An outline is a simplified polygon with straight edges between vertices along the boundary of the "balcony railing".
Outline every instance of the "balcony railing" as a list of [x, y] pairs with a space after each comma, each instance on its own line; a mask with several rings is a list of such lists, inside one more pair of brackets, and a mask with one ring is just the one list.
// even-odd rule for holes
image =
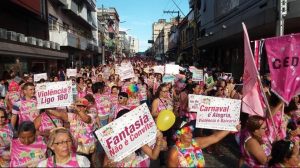
[[87, 46], [87, 38], [77, 35], [74, 34], [67, 31], [63, 31], [51, 30], [49, 32], [50, 40], [58, 43], [62, 46], [67, 46], [77, 48], [82, 50], [86, 50]]

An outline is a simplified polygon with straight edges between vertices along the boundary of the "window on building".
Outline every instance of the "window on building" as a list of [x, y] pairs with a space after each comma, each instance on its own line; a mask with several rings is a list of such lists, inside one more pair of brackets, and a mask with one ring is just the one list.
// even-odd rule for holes
[[58, 30], [58, 18], [57, 18], [54, 16], [50, 14], [49, 13], [48, 20], [49, 26], [49, 30]]
[[61, 28], [65, 31], [68, 31], [70, 28], [69, 24], [68, 24], [64, 22], [63, 23], [63, 27]]

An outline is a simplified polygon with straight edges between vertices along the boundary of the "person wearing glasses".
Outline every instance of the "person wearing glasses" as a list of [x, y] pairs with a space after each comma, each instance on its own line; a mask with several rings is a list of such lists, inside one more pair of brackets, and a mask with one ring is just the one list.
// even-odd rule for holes
[[156, 93], [154, 97], [155, 98], [152, 103], [152, 108], [151, 113], [154, 118], [156, 118], [161, 111], [164, 110], [169, 110], [173, 111], [173, 103], [170, 98], [169, 95], [169, 90], [166, 83], [162, 83], [158, 88]]
[[42, 161], [38, 164], [38, 167], [90, 167], [90, 162], [85, 156], [79, 155], [74, 152], [76, 148], [75, 142], [70, 132], [66, 129], [62, 127], [58, 127], [51, 130], [48, 143], [47, 142], [47, 147], [53, 152], [53, 156], [48, 157], [46, 160]]
[[291, 141], [287, 140], [279, 140], [281, 141], [274, 142], [272, 145], [271, 158], [268, 165], [269, 165], [269, 167], [279, 168], [292, 167], [298, 167], [300, 166], [299, 153], [299, 141], [295, 142], [295, 143]]
[[240, 149], [242, 154], [242, 158], [240, 161], [240, 166], [244, 168], [251, 167], [266, 167], [271, 153], [271, 145], [263, 139], [266, 133], [267, 126], [264, 118], [260, 116], [250, 116], [247, 121], [246, 126], [246, 128], [241, 132], [240, 139]]
[[7, 122], [8, 116], [5, 109], [1, 108], [0, 109], [0, 167], [7, 167], [9, 166], [10, 156], [10, 145], [13, 138], [13, 131], [12, 127], [8, 121]]
[[93, 132], [95, 128], [95, 124], [94, 117], [95, 119], [95, 114], [89, 113], [88, 108], [89, 103], [87, 99], [83, 98], [78, 98], [75, 103], [75, 106], [72, 106], [74, 113], [69, 113], [61, 111], [60, 112], [55, 110], [48, 110], [49, 113], [57, 117], [66, 122], [70, 122], [70, 131], [71, 133], [77, 141], [78, 143], [77, 153], [79, 153], [88, 156], [91, 161], [95, 150], [95, 145], [96, 139], [93, 134]]
[[33, 122], [29, 121], [25, 121], [20, 124], [18, 131], [18, 137], [17, 139], [13, 139], [11, 143], [11, 153], [10, 157], [11, 161], [10, 163], [10, 167], [36, 167], [40, 161], [47, 159], [46, 158], [46, 153], [47, 147], [43, 140], [42, 136], [37, 136], [36, 134], [36, 130]]
[[118, 95], [118, 104], [112, 107], [109, 119], [109, 123], [116, 119], [118, 112], [124, 109], [128, 109], [129, 111], [130, 107], [128, 105], [128, 94], [125, 92], [120, 92]]

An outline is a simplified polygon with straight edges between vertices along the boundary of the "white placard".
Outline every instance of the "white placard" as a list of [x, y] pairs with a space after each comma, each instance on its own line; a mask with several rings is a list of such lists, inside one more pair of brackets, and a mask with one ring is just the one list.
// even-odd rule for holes
[[239, 123], [240, 112], [241, 104], [241, 100], [239, 100], [224, 98], [205, 96], [190, 94], [189, 95], [189, 108], [191, 112], [197, 112], [196, 127], [199, 128], [213, 129], [220, 130], [237, 131], [236, 127]]
[[180, 66], [178, 65], [166, 64], [165, 67], [165, 74], [170, 74], [174, 75], [179, 74], [179, 70]]
[[190, 67], [189, 70], [193, 73], [192, 77], [192, 81], [203, 81], [203, 70], [202, 69], [198, 69], [194, 67]]
[[76, 77], [77, 75], [77, 69], [67, 69], [66, 71], [67, 77]]
[[38, 74], [34, 74], [34, 82], [37, 82], [41, 80], [42, 79], [47, 80], [48, 78], [47, 77], [47, 73], [42, 73]]
[[143, 145], [147, 144], [156, 138], [157, 129], [154, 121], [151, 115], [147, 105], [144, 103], [133, 110], [127, 113], [105, 126], [95, 132], [95, 133], [103, 147], [108, 157], [112, 160], [116, 162], [121, 160], [143, 146]]
[[126, 79], [133, 78], [135, 77], [134, 71], [132, 65], [131, 67], [129, 66], [121, 66], [118, 70], [118, 71], [120, 78], [122, 81]]
[[164, 66], [154, 66], [153, 69], [154, 73], [157, 73], [164, 74], [165, 68]]
[[36, 95], [35, 93], [38, 102], [37, 107], [39, 109], [49, 108], [56, 107], [70, 106], [73, 102], [72, 86], [72, 82], [70, 81], [62, 81], [60, 82], [49, 82], [38, 84], [37, 83], [36, 90]]
[[164, 75], [162, 79], [163, 83], [172, 83], [173, 84], [175, 80], [175, 76], [171, 75]]

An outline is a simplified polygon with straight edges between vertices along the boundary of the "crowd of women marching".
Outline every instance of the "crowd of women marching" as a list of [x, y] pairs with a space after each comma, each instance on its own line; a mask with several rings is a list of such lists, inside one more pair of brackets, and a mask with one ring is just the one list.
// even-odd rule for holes
[[[97, 67], [81, 68], [75, 77], [67, 77], [63, 69], [56, 74], [49, 77], [48, 81], [43, 79], [34, 83], [32, 74], [21, 76], [12, 73], [5, 79], [1, 79], [0, 122], [0, 167], [7, 167], [143, 167], [150, 167], [150, 160], [159, 159], [162, 166], [173, 167], [205, 167], [205, 161], [202, 149], [207, 148], [209, 152], [213, 149], [221, 154], [216, 144], [229, 134], [234, 134], [237, 143], [240, 147], [241, 156], [239, 160], [239, 166], [244, 167], [299, 167], [299, 133], [298, 124], [300, 124], [299, 97], [295, 97], [289, 105], [285, 105], [279, 98], [270, 91], [270, 80], [268, 76], [264, 77], [263, 82], [264, 90], [267, 95], [271, 109], [271, 114], [265, 117], [257, 116], [249, 116], [241, 111], [241, 125], [237, 125], [238, 132], [211, 130], [195, 128], [196, 118], [196, 113], [189, 110], [188, 105], [188, 94], [213, 96], [225, 98], [242, 99], [242, 87], [240, 79], [236, 80], [231, 76], [223, 75], [216, 69], [204, 68], [204, 78], [213, 77], [215, 82], [208, 84], [204, 82], [194, 82], [188, 69], [183, 69], [173, 83], [163, 83], [162, 74], [153, 72], [152, 67], [158, 64], [153, 61], [134, 58], [132, 59], [122, 60], [126, 62], [130, 61], [134, 69], [135, 77], [121, 81], [120, 77], [115, 70], [116, 64], [121, 64], [121, 61]], [[173, 112], [176, 116], [176, 121], [172, 128], [164, 132], [157, 131], [157, 135], [155, 145], [145, 145], [117, 163], [107, 157], [103, 148], [95, 136], [94, 131], [117, 119], [143, 103], [147, 103], [152, 115], [155, 120], [161, 111], [167, 109]], [[68, 107], [61, 107], [38, 110], [35, 95], [35, 87], [37, 83], [62, 81], [72, 79], [73, 87], [74, 103]], [[275, 127], [271, 124], [273, 119]]]

